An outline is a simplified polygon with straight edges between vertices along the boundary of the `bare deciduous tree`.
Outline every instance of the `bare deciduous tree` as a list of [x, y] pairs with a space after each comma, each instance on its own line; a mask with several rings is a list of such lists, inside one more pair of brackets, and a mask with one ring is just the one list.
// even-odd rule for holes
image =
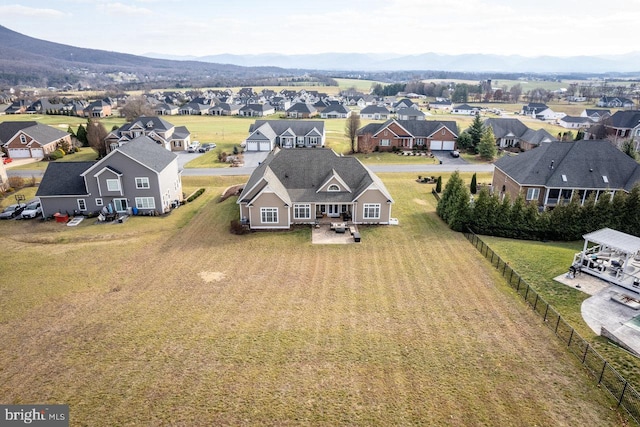
[[128, 122], [132, 121], [141, 116], [150, 116], [155, 115], [153, 110], [151, 106], [144, 97], [140, 96], [135, 96], [127, 99], [126, 103], [121, 110], [121, 114]]
[[94, 149], [98, 154], [99, 159], [107, 155], [107, 149], [105, 139], [108, 134], [104, 126], [101, 122], [97, 120], [89, 119], [87, 125], [87, 139], [90, 147]]
[[361, 139], [359, 139], [358, 146], [358, 151], [366, 155], [372, 152], [374, 148], [374, 142], [371, 133], [367, 133], [363, 135]]
[[357, 132], [361, 125], [360, 118], [359, 114], [353, 113], [349, 116], [346, 122], [345, 129], [345, 135], [350, 139], [351, 147], [351, 152], [354, 153], [356, 152], [356, 146]]

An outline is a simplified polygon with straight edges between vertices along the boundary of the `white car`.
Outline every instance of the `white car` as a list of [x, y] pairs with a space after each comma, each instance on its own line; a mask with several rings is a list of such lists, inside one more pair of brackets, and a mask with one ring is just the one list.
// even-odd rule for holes
[[42, 215], [42, 210], [41, 206], [40, 201], [36, 201], [29, 203], [22, 212], [21, 214], [21, 218], [24, 219], [34, 218], [40, 215]]

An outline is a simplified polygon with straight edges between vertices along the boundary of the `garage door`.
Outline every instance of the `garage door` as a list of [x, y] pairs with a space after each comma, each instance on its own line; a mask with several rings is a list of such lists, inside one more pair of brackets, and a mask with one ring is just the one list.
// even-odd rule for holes
[[271, 147], [270, 142], [266, 141], [268, 142], [260, 142], [260, 146], [259, 151], [271, 151]]
[[8, 151], [9, 157], [14, 158], [28, 158], [31, 156], [30, 151], [28, 148], [20, 148], [18, 149], [9, 149]]
[[31, 157], [38, 158], [42, 158], [44, 157], [42, 148], [33, 148], [35, 149], [31, 149]]
[[442, 150], [442, 145], [443, 141], [432, 140], [430, 144], [430, 150]]
[[258, 151], [259, 146], [257, 141], [247, 141], [246, 146], [247, 151]]
[[442, 141], [442, 150], [450, 150], [450, 151], [455, 149], [455, 142], [453, 141]]

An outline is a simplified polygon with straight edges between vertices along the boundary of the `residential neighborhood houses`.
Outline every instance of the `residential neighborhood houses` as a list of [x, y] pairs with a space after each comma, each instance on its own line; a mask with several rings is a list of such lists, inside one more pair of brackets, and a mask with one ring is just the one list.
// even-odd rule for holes
[[[580, 191], [584, 197], [590, 191], [629, 191], [629, 186], [639, 180], [635, 171], [617, 179], [609, 162], [601, 176], [607, 177], [606, 185], [586, 189], [570, 181], [565, 187], [553, 181], [535, 182], [537, 190], [531, 188], [530, 177], [522, 176], [527, 170], [521, 162], [539, 163], [547, 160], [537, 160], [543, 153], [559, 153], [559, 146], [566, 150], [565, 156], [556, 154], [552, 161], [555, 172], [562, 164], [562, 170], [579, 161], [570, 159], [588, 152], [629, 164], [628, 159], [616, 154], [624, 141], [633, 141], [637, 150], [640, 142], [640, 111], [625, 109], [635, 104], [627, 98], [603, 98], [596, 104], [610, 108], [585, 108], [578, 117], [552, 110], [546, 103], [528, 102], [511, 118], [496, 113], [497, 109], [453, 103], [450, 99], [442, 98], [420, 105], [409, 98], [358, 94], [331, 95], [309, 90], [256, 91], [251, 88], [145, 94], [144, 98], [156, 115], [141, 116], [109, 132], [105, 140], [108, 156], [111, 162], [127, 153], [144, 166], [147, 151], [125, 147], [134, 141], [143, 141], [169, 153], [188, 151], [193, 136], [186, 126], [175, 126], [164, 118], [175, 115], [258, 117], [248, 127], [248, 136], [237, 145], [249, 153], [283, 151], [327, 147], [325, 120], [346, 119], [356, 113], [363, 122], [356, 135], [357, 150], [363, 152], [453, 151], [458, 149], [457, 138], [464, 129], [460, 128], [456, 116], [484, 116], [483, 127], [492, 129], [497, 149], [520, 153], [520, 157], [505, 156], [496, 162], [496, 179], [504, 181], [501, 185], [493, 184], [493, 191], [511, 196], [526, 192], [528, 201], [537, 200], [542, 207], [549, 208], [569, 194]], [[113, 196], [105, 205], [106, 197], [87, 197], [97, 194], [111, 195], [104, 187], [107, 179], [115, 189], [114, 180], [126, 179], [118, 165], [107, 165], [89, 179], [91, 165], [77, 163], [72, 166], [50, 163], [39, 196], [45, 199], [42, 209], [50, 215], [55, 209], [78, 213], [93, 212], [109, 205], [115, 213], [135, 207], [140, 212], [163, 212], [185, 196], [167, 188], [157, 189], [153, 202]], [[10, 121], [0, 122], [0, 145], [5, 157], [46, 159], [48, 154], [60, 147], [71, 143], [71, 134], [35, 121]], [[11, 104], [4, 114], [63, 114], [98, 119], [117, 114], [127, 102], [127, 95], [122, 95], [89, 101], [68, 100], [54, 103], [42, 98], [31, 103], [7, 97]], [[589, 142], [557, 144], [562, 132], [555, 136], [543, 127], [536, 128], [535, 123], [553, 123], [568, 130], [582, 131]], [[54, 182], [67, 173], [83, 177], [85, 189], [76, 184], [66, 186], [78, 192], [72, 204], [68, 193]], [[297, 154], [295, 159], [311, 158], [313, 154]], [[277, 155], [278, 163], [294, 155]], [[317, 205], [321, 213], [334, 207]], [[551, 174], [556, 177], [578, 175], [572, 171], [568, 174]], [[509, 174], [517, 161], [517, 173]], [[98, 193], [90, 191], [94, 182]]]

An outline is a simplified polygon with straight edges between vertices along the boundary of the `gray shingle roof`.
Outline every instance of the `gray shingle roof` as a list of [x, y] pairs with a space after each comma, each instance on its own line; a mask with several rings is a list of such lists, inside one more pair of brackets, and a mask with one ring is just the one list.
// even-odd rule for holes
[[69, 162], [57, 163], [53, 162], [48, 164], [47, 168], [36, 193], [37, 197], [72, 195], [86, 195], [87, 191], [83, 177], [80, 175], [98, 162]]
[[375, 134], [395, 122], [405, 129], [410, 135], [400, 135], [398, 136], [428, 137], [430, 136], [439, 129], [444, 126], [457, 136], [458, 132], [457, 123], [453, 121], [415, 120], [397, 120], [391, 119], [381, 123], [371, 123], [358, 130], [358, 134], [360, 135], [368, 133]]
[[127, 155], [157, 172], [161, 172], [163, 170], [173, 161], [177, 158], [176, 154], [167, 150], [147, 136], [143, 136], [136, 138], [116, 149], [115, 151], [119, 151]]
[[[355, 157], [348, 157], [338, 156], [333, 150], [320, 148], [311, 149], [305, 148], [298, 149], [294, 148], [282, 150], [277, 149], [271, 152], [268, 156], [253, 173], [238, 200], [240, 202], [248, 202], [257, 192], [251, 190], [263, 180], [278, 193], [286, 192], [284, 199], [293, 202], [329, 202], [334, 203], [351, 202], [371, 184], [375, 184], [391, 200], [389, 193], [379, 179]], [[321, 185], [325, 184], [328, 178], [335, 172], [352, 191], [348, 192], [317, 192]]]
[[640, 111], [634, 110], [628, 111], [618, 111], [610, 117], [610, 126], [617, 128], [626, 128], [630, 129], [634, 128], [640, 124]]
[[285, 111], [289, 112], [308, 113], [313, 113], [317, 111], [317, 110], [313, 105], [305, 103], [294, 103], [290, 108]]
[[24, 129], [23, 128], [23, 132], [42, 144], [46, 144], [51, 142], [56, 141], [69, 135], [68, 133], [47, 125], [37, 124], [37, 125]]
[[320, 134], [324, 134], [324, 121], [314, 120], [257, 120], [249, 127], [249, 132], [250, 134], [267, 123], [269, 126], [276, 135], [280, 135], [290, 128], [295, 134], [299, 136], [308, 134], [314, 127], [318, 130]]
[[24, 122], [20, 121], [9, 121], [0, 123], [0, 145], [7, 143], [9, 139], [16, 135], [17, 132], [21, 130], [32, 126], [36, 126], [38, 123], [34, 121], [28, 121]]
[[[542, 144], [537, 148], [520, 154], [516, 156], [505, 156], [495, 162], [495, 167], [501, 170], [522, 185], [536, 185], [557, 188], [616, 189], [630, 189], [640, 176], [640, 165], [605, 140], [586, 140], [574, 142], [554, 142]], [[603, 176], [607, 177], [608, 183], [604, 181]]]
[[373, 105], [370, 105], [365, 107], [361, 110], [360, 114], [377, 114], [375, 113], [382, 114], [390, 114], [389, 110], [386, 107]]
[[484, 125], [492, 128], [495, 138], [502, 138], [506, 136], [511, 134], [517, 137], [520, 137], [526, 133], [529, 129], [527, 126], [522, 123], [519, 119], [513, 118], [490, 118], [484, 121]]

